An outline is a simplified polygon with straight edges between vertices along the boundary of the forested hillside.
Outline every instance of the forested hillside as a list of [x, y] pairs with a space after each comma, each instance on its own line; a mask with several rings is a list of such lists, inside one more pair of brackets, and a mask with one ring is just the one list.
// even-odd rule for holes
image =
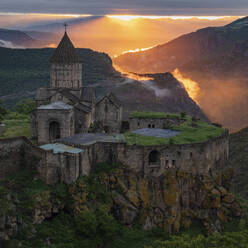
[[[40, 87], [45, 87], [49, 85], [49, 81], [50, 67], [49, 60], [54, 50], [49, 48], [43, 49], [16, 49], [0, 48], [1, 59], [0, 60], [0, 97], [16, 93], [21, 94], [26, 91], [31, 92]], [[89, 49], [78, 49], [79, 54], [83, 57], [83, 82], [85, 86], [92, 84], [109, 77], [115, 75], [115, 71], [112, 66], [112, 61], [107, 54], [95, 52]], [[3, 98], [4, 102], [5, 98]]]

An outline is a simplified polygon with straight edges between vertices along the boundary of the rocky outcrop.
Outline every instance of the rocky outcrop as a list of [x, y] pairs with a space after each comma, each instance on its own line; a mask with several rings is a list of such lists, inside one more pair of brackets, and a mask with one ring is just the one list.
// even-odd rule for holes
[[65, 206], [65, 202], [51, 189], [40, 183], [38, 179], [35, 177], [29, 180], [40, 187], [36, 188], [35, 189], [35, 185], [28, 187], [24, 186], [22, 190], [17, 186], [17, 182], [13, 179], [5, 182], [5, 187], [0, 186], [0, 240], [9, 240], [19, 232], [17, 231], [23, 231], [27, 232], [27, 235], [32, 236], [32, 233], [35, 233], [35, 224], [40, 224], [45, 220], [50, 218], [59, 213]]
[[[107, 193], [104, 203], [117, 220], [126, 225], [140, 224], [145, 229], [151, 229], [154, 227], [161, 227], [170, 233], [189, 228], [192, 222], [197, 221], [201, 222], [209, 232], [221, 231], [223, 227], [223, 223], [230, 221], [233, 216], [239, 216], [242, 212], [239, 204], [229, 190], [230, 188], [229, 182], [232, 175], [231, 171], [228, 171], [223, 174], [219, 174], [214, 177], [210, 175], [193, 175], [177, 170], [171, 170], [166, 172], [159, 178], [145, 178], [130, 171], [125, 169], [119, 169], [112, 172], [103, 174], [94, 179], [99, 181], [99, 187], [104, 188]], [[81, 181], [70, 187], [70, 192], [74, 200], [74, 205], [73, 209], [75, 214], [93, 207], [97, 207], [101, 200], [96, 203], [91, 197], [92, 193], [86, 181]], [[99, 194], [95, 192], [96, 198]]]

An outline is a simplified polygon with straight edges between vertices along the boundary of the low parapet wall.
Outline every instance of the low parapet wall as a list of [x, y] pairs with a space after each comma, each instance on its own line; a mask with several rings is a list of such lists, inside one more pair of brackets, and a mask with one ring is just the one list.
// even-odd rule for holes
[[0, 180], [4, 179], [8, 176], [13, 175], [22, 169], [27, 168], [35, 168], [41, 159], [42, 151], [40, 148], [32, 144], [30, 140], [25, 137], [16, 137], [14, 138], [0, 139]]

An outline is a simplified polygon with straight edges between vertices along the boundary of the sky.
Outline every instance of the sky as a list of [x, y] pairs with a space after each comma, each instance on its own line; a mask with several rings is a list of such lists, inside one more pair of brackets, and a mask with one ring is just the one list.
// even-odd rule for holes
[[0, 12], [9, 13], [60, 13], [83, 14], [101, 15], [112, 14], [125, 14], [148, 15], [238, 15], [246, 15], [248, 11], [248, 0], [171, 0], [0, 0]]

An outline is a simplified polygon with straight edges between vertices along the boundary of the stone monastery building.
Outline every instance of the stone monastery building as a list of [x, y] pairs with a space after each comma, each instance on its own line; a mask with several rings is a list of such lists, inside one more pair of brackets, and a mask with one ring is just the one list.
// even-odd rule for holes
[[[31, 113], [31, 133], [33, 138], [38, 140], [39, 147], [34, 145], [25, 138], [18, 138], [10, 140], [1, 140], [0, 145], [0, 152], [6, 157], [14, 152], [25, 158], [25, 164], [34, 161], [41, 177], [46, 183], [53, 184], [57, 182], [73, 183], [80, 175], [89, 175], [96, 165], [103, 162], [120, 163], [127, 166], [136, 173], [142, 174], [146, 177], [160, 177], [165, 171], [173, 168], [196, 174], [207, 174], [225, 166], [229, 152], [229, 141], [228, 134], [225, 130], [206, 123], [198, 123], [189, 116], [179, 116], [181, 114], [141, 112], [131, 113], [128, 124], [129, 132], [121, 134], [123, 105], [115, 95], [110, 92], [96, 102], [96, 92], [94, 87], [85, 87], [82, 78], [82, 61], [68, 36], [66, 31], [61, 41], [50, 60], [51, 64], [50, 88], [41, 88], [37, 90], [36, 101], [37, 109]], [[18, 170], [21, 165], [18, 159], [10, 156], [11, 163], [3, 163], [1, 175], [6, 176], [10, 171], [8, 164], [13, 164], [12, 172]], [[199, 140], [192, 140], [195, 136], [180, 129], [184, 125], [188, 125], [186, 129], [198, 132], [202, 125], [203, 131], [202, 135], [207, 132], [207, 138]], [[179, 126], [179, 130], [172, 129]], [[209, 138], [214, 133], [213, 137]]]
[[32, 138], [38, 139], [38, 144], [43, 144], [51, 142], [60, 138], [71, 136], [78, 133], [87, 132], [93, 123], [97, 123], [100, 130], [107, 132], [120, 132], [122, 116], [122, 106], [119, 100], [111, 93], [108, 94], [97, 102], [95, 88], [91, 87], [83, 87], [82, 74], [82, 59], [77, 53], [66, 31], [61, 41], [50, 60], [51, 65], [50, 78], [50, 88], [41, 88], [37, 90], [36, 101], [37, 108], [32, 114], [32, 123], [31, 128]]

